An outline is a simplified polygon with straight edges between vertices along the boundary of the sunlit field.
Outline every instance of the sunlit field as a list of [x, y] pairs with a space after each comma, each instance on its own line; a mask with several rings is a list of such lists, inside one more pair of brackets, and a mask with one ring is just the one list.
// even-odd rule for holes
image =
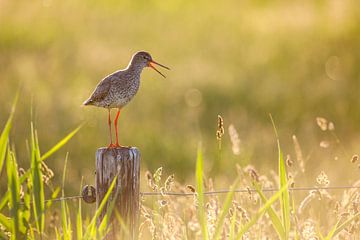
[[[358, 188], [359, 184], [360, 104], [358, 91], [360, 87], [360, 4], [356, 1], [220, 1], [61, 1], [45, 0], [36, 2], [0, 0], [0, 132], [0, 238], [20, 237], [32, 239], [93, 239], [106, 232], [95, 234], [95, 206], [73, 200], [44, 204], [44, 199], [78, 195], [83, 184], [95, 185], [95, 150], [109, 144], [106, 109], [82, 106], [100, 80], [110, 73], [126, 67], [132, 55], [139, 50], [149, 51], [155, 60], [171, 68], [164, 79], [149, 67], [142, 72], [140, 89], [135, 98], [122, 111], [119, 121], [119, 138], [122, 145], [137, 147], [141, 153], [141, 192], [182, 192], [187, 196], [141, 195], [140, 239], [356, 239], [360, 236], [358, 212], [360, 199]], [[231, 190], [231, 186], [245, 191], [202, 196], [201, 191]], [[14, 218], [14, 207], [18, 207], [19, 219]]]

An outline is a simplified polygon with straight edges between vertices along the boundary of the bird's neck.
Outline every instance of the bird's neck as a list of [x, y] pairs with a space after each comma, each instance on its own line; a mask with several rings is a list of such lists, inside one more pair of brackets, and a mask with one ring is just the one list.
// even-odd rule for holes
[[134, 73], [132, 74], [140, 75], [143, 69], [143, 67], [135, 66], [130, 64], [128, 67], [128, 71]]

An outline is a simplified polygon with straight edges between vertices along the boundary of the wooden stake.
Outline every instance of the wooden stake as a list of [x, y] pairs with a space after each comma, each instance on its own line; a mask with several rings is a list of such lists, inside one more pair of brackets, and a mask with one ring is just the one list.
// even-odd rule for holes
[[96, 153], [96, 207], [98, 208], [113, 180], [115, 176], [118, 176], [116, 185], [111, 196], [97, 221], [98, 227], [105, 215], [110, 203], [115, 196], [115, 193], [118, 192], [118, 194], [112, 216], [111, 221], [111, 229], [107, 239], [116, 239], [116, 236], [124, 237], [124, 231], [121, 225], [116, 219], [114, 210], [118, 212], [128, 229], [131, 239], [136, 239], [138, 231], [139, 209], [140, 161], [140, 153], [138, 149], [134, 147], [129, 148], [125, 147], [120, 147], [118, 148], [99, 148]]

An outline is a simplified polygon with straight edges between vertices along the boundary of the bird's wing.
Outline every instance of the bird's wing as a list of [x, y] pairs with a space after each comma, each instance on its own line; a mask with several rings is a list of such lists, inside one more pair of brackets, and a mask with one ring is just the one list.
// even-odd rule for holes
[[96, 87], [94, 91], [89, 99], [92, 102], [100, 102], [105, 99], [105, 98], [108, 94], [110, 89], [112, 80], [112, 76], [111, 75], [109, 76], [104, 78]]

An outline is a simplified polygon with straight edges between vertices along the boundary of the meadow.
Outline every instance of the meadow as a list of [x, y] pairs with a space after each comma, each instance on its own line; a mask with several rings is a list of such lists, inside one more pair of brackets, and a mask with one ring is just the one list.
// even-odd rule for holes
[[[165, 79], [150, 69], [143, 72], [140, 90], [136, 97], [123, 111], [119, 121], [120, 143], [137, 147], [141, 150], [142, 191], [156, 191], [163, 187], [169, 176], [174, 176], [170, 191], [195, 192], [197, 197], [143, 196], [141, 236], [162, 239], [206, 239], [205, 228], [209, 239], [235, 236], [247, 226], [251, 226], [242, 239], [330, 239], [332, 230], [336, 233], [335, 239], [357, 239], [359, 234], [357, 214], [359, 197], [357, 189], [320, 189], [321, 187], [358, 186], [359, 174], [358, 159], [360, 138], [360, 103], [358, 99], [360, 49], [359, 4], [356, 0], [333, 1], [238, 1], [228, 0], [220, 2], [200, 1], [61, 1], [45, 0], [36, 2], [0, 0], [0, 127], [3, 131], [1, 159], [4, 163], [0, 171], [1, 225], [1, 238], [15, 229], [6, 220], [14, 206], [24, 200], [19, 189], [29, 187], [28, 197], [39, 199], [39, 205], [29, 212], [27, 231], [32, 238], [54, 239], [57, 230], [60, 238], [71, 235], [76, 238], [78, 228], [75, 223], [81, 219], [82, 231], [93, 228], [90, 221], [95, 214], [94, 206], [82, 204], [82, 218], [75, 216], [79, 209], [78, 200], [65, 203], [53, 202], [49, 208], [40, 204], [40, 199], [50, 199], [54, 193], [59, 197], [63, 189], [65, 196], [78, 195], [81, 185], [94, 184], [95, 150], [108, 144], [107, 110], [80, 106], [99, 81], [108, 74], [127, 65], [132, 54], [139, 50], [148, 50], [155, 60], [171, 68]], [[207, 196], [201, 201], [199, 171], [195, 174], [200, 154], [203, 161], [203, 191], [227, 189], [233, 184], [239, 189], [253, 188], [255, 192]], [[42, 162], [46, 153], [45, 165], [38, 172], [38, 180], [47, 175], [49, 182], [44, 184], [44, 192], [26, 185], [25, 178], [35, 182], [34, 158]], [[293, 187], [310, 187], [318, 190], [260, 192], [267, 188], [281, 189], [284, 173]], [[4, 197], [10, 187], [19, 191], [10, 204]], [[285, 170], [279, 171], [280, 161], [276, 139], [280, 140]], [[224, 133], [218, 136], [218, 115], [222, 116]], [[37, 226], [34, 213], [44, 217], [44, 226]], [[19, 93], [15, 113], [11, 115], [15, 96]], [[273, 116], [279, 137], [274, 132], [269, 113]], [[19, 180], [18, 185], [8, 179], [10, 175]], [[12, 128], [5, 128], [10, 114]], [[31, 171], [23, 177], [20, 168]], [[68, 166], [64, 172], [65, 158]], [[283, 200], [286, 194], [291, 200]]]

